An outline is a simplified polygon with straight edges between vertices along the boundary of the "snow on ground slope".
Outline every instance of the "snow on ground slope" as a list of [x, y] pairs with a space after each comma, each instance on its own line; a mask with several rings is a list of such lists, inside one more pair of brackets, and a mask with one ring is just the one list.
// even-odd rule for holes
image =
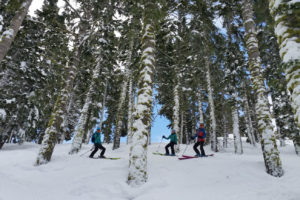
[[[151, 152], [156, 151], [158, 144], [149, 146], [148, 160], [149, 182], [139, 188], [131, 188], [126, 183], [128, 168], [128, 147], [123, 144], [119, 150], [111, 151], [111, 145], [105, 145], [107, 149], [106, 156], [122, 157], [118, 160], [88, 159], [88, 154], [79, 156], [90, 149], [91, 145], [84, 146], [82, 151], [77, 155], [71, 155], [66, 154], [70, 148], [70, 144], [57, 145], [51, 163], [37, 167], [33, 165], [38, 152], [38, 145], [28, 143], [23, 145], [5, 145], [0, 152], [0, 200], [90, 200], [94, 199], [109, 200], [190, 200], [198, 199], [209, 200], [300, 200], [300, 158], [296, 156], [292, 146], [280, 148], [285, 174], [282, 178], [275, 178], [265, 173], [263, 161], [260, 148], [254, 148], [244, 144], [244, 155], [235, 155], [232, 148], [217, 154], [213, 157], [192, 159], [179, 161], [177, 157], [154, 156]], [[191, 145], [185, 154], [194, 155]], [[159, 152], [165, 151], [161, 145]], [[210, 153], [208, 145], [205, 150]]]

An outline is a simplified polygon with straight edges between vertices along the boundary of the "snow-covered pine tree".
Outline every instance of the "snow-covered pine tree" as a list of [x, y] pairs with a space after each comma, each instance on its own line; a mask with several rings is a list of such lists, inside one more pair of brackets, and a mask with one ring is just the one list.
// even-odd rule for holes
[[11, 1], [8, 3], [13, 5], [8, 5], [13, 9], [15, 10], [15, 14], [13, 18], [11, 19], [9, 27], [5, 28], [5, 30], [0, 37], [0, 62], [1, 62], [7, 53], [13, 41], [16, 36], [25, 17], [32, 2], [32, 0], [25, 0], [21, 1]]
[[217, 146], [217, 137], [216, 133], [217, 129], [214, 100], [214, 92], [212, 82], [212, 73], [217, 74], [216, 70], [217, 66], [212, 65], [212, 57], [216, 54], [217, 48], [215, 48], [215, 43], [218, 39], [218, 33], [217, 29], [213, 23], [213, 15], [212, 10], [209, 3], [208, 5], [206, 1], [192, 1], [190, 8], [191, 15], [193, 16], [190, 25], [192, 40], [192, 48], [194, 52], [197, 65], [200, 69], [198, 69], [198, 75], [206, 75], [200, 80], [204, 80], [207, 84], [207, 92], [209, 105], [210, 119], [210, 123], [206, 125], [206, 128], [210, 128], [210, 131], [208, 131], [208, 139], [210, 139], [211, 149], [216, 152], [218, 151]]
[[[70, 152], [70, 154], [76, 153], [80, 150], [81, 146], [88, 134], [87, 132], [91, 130], [96, 123], [95, 117], [98, 117], [98, 113], [102, 106], [96, 106], [99, 101], [96, 101], [96, 97], [98, 93], [99, 83], [101, 83], [100, 79], [105, 80], [104, 76], [109, 76], [112, 69], [115, 63], [114, 59], [115, 45], [115, 38], [113, 32], [115, 24], [113, 20], [114, 8], [115, 6], [114, 1], [109, 1], [99, 5], [93, 1], [87, 2], [86, 0], [83, 5], [83, 10], [90, 10], [91, 17], [93, 21], [93, 24], [100, 28], [98, 30], [90, 35], [94, 36], [90, 39], [88, 50], [92, 52], [90, 58], [93, 64], [93, 57], [97, 57], [96, 61], [96, 65], [91, 75], [90, 81], [84, 102], [83, 108], [80, 113], [80, 117], [78, 123]], [[105, 74], [101, 75], [102, 71]]]
[[79, 62], [78, 58], [82, 55], [82, 45], [85, 44], [86, 40], [91, 33], [89, 32], [90, 26], [87, 20], [91, 17], [87, 14], [83, 16], [86, 17], [79, 22], [79, 33], [78, 40], [79, 41], [75, 42], [76, 46], [73, 56], [73, 62], [67, 64], [66, 69], [65, 80], [61, 82], [62, 88], [56, 100], [56, 102], [51, 114], [51, 116], [43, 138], [42, 144], [35, 164], [38, 165], [44, 164], [50, 161], [54, 148], [58, 138], [61, 138], [60, 135], [63, 129], [62, 130], [63, 119], [67, 105], [69, 101], [69, 97], [72, 90], [75, 77], [77, 73], [77, 69], [79, 66]]
[[253, 4], [251, 0], [242, 0], [242, 14], [244, 22], [245, 32], [245, 41], [247, 49], [249, 64], [249, 69], [251, 73], [251, 77], [257, 97], [258, 101], [256, 105], [256, 109], [259, 131], [261, 138], [261, 142], [264, 160], [267, 173], [271, 175], [276, 177], [280, 177], [283, 175], [283, 171], [278, 149], [277, 148], [275, 135], [274, 130], [271, 119], [271, 115], [268, 104], [268, 100], [266, 94], [266, 89], [264, 84], [264, 80], [261, 71], [261, 59], [259, 55], [258, 43], [256, 33], [253, 11]]
[[215, 107], [213, 97], [213, 90], [211, 82], [211, 80], [210, 65], [208, 57], [205, 57], [206, 76], [207, 85], [208, 97], [208, 98], [210, 109], [210, 113], [211, 129], [212, 131], [210, 135], [211, 147], [212, 150], [216, 152], [218, 151], [217, 146], [216, 127], [217, 129], [215, 114]]
[[0, 65], [5, 66], [3, 73], [5, 76], [1, 77], [3, 89], [1, 93], [6, 100], [11, 98], [5, 94], [13, 95], [16, 99], [16, 107], [5, 106], [6, 110], [15, 117], [12, 119], [6, 118], [12, 123], [6, 123], [5, 127], [11, 130], [9, 139], [16, 138], [20, 141], [35, 141], [39, 143], [47, 124], [57, 95], [57, 91], [60, 86], [58, 84], [62, 78], [61, 76], [69, 51], [67, 47], [68, 40], [65, 34], [66, 30], [64, 23], [64, 17], [58, 14], [58, 10], [55, 1], [46, 1], [41, 11], [38, 12], [36, 18], [28, 17], [24, 19], [22, 26], [11, 47], [7, 55]]
[[159, 17], [158, 6], [156, 2], [148, 1], [144, 0], [142, 5], [143, 13], [142, 50], [142, 54], [140, 66], [140, 73], [138, 81], [138, 88], [137, 103], [135, 108], [134, 121], [132, 129], [133, 133], [132, 142], [130, 149], [129, 160], [129, 165], [128, 184], [132, 186], [138, 186], [146, 182], [148, 177], [147, 168], [147, 153], [148, 139], [151, 123], [152, 109], [153, 79], [155, 64], [154, 66], [155, 57], [154, 59], [155, 51], [155, 32], [154, 28], [155, 24], [155, 18]]
[[[269, 6], [272, 17], [273, 16], [275, 23], [275, 32], [279, 46], [280, 51], [280, 55], [284, 65], [286, 78], [287, 82], [287, 87], [291, 95], [292, 106], [294, 114], [295, 121], [300, 128], [300, 121], [299, 117], [300, 113], [300, 102], [298, 99], [300, 92], [300, 88], [298, 79], [299, 75], [300, 57], [300, 44], [299, 37], [300, 39], [299, 28], [300, 19], [299, 12], [299, 8], [300, 4], [299, 0], [289, 0], [285, 1], [281, 0], [273, 1], [275, 0], [269, 0]], [[295, 148], [298, 155], [300, 151], [300, 137], [298, 132], [294, 138]]]
[[118, 149], [120, 146], [120, 138], [121, 134], [120, 132], [122, 127], [123, 121], [122, 116], [123, 118], [124, 113], [124, 109], [123, 108], [125, 101], [127, 91], [129, 71], [126, 68], [123, 77], [122, 75], [123, 82], [121, 90], [120, 99], [119, 98], [116, 114], [116, 119], [114, 133], [113, 150]]
[[92, 96], [96, 89], [96, 81], [99, 79], [102, 61], [101, 55], [97, 61], [97, 63], [93, 71], [91, 81], [88, 92], [87, 91], [85, 102], [83, 107], [81, 111], [81, 113], [77, 127], [75, 133], [72, 143], [71, 149], [69, 152], [69, 154], [73, 154], [78, 152], [81, 148], [82, 144], [84, 140], [84, 133], [85, 133], [84, 129], [88, 121], [88, 113], [93, 100], [92, 97]]

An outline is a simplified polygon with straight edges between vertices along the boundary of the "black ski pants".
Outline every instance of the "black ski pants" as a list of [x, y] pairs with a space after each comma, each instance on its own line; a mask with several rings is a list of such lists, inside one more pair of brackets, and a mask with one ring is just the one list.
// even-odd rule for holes
[[165, 146], [166, 153], [168, 156], [169, 152], [169, 149], [167, 148], [171, 147], [171, 152], [174, 156], [175, 154], [174, 145], [177, 143], [171, 142], [169, 143]]
[[103, 156], [106, 150], [106, 148], [101, 145], [103, 144], [95, 144], [94, 146], [94, 150], [90, 155], [90, 157], [93, 157], [94, 155], [98, 150], [99, 149], [101, 149], [102, 150], [100, 154], [100, 156]]
[[197, 148], [200, 144], [200, 149], [202, 157], [203, 156], [205, 156], [205, 152], [203, 147], [204, 145], [204, 141], [199, 141], [195, 143], [193, 147], [193, 148], [197, 155], [200, 155], [200, 153], [198, 149]]

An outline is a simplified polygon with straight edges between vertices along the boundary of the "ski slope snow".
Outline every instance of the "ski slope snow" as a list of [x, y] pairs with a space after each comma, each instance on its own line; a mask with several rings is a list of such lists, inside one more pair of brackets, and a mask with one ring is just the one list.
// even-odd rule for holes
[[[6, 144], [0, 152], [0, 200], [93, 200], [97, 199], [106, 200], [190, 200], [198, 199], [205, 200], [300, 200], [300, 158], [295, 155], [293, 146], [279, 147], [285, 173], [280, 179], [266, 174], [260, 147], [255, 148], [244, 143], [244, 155], [234, 155], [232, 147], [217, 153], [213, 157], [192, 159], [179, 161], [177, 157], [160, 156], [151, 154], [158, 149], [158, 144], [151, 144], [148, 149], [148, 182], [140, 187], [134, 188], [127, 185], [126, 180], [128, 173], [128, 157], [129, 149], [124, 143], [119, 150], [112, 151], [112, 146], [104, 144], [107, 148], [106, 156], [122, 158], [118, 160], [88, 159], [89, 152], [82, 156], [79, 155], [90, 150], [91, 145], [85, 145], [78, 155], [67, 155], [71, 144], [56, 145], [52, 160], [47, 165], [37, 166], [33, 165], [39, 149], [39, 145], [28, 143], [22, 145]], [[194, 155], [191, 144], [187, 150], [186, 155]], [[206, 153], [211, 153], [208, 146], [205, 146]], [[158, 151], [164, 152], [163, 144]], [[182, 151], [186, 145], [181, 145]]]

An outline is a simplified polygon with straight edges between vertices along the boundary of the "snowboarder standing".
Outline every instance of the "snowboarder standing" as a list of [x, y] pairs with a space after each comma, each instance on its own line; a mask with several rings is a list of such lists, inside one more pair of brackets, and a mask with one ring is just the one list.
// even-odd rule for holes
[[[203, 157], [207, 156], [205, 154], [204, 148], [203, 148], [206, 137], [206, 133], [204, 128], [204, 124], [202, 123], [201, 122], [199, 129], [198, 128], [194, 137], [191, 138], [194, 139], [197, 137], [197, 141], [194, 145], [193, 148], [196, 153], [196, 155], [194, 156]], [[200, 147], [201, 155], [198, 149], [197, 148], [200, 144]]]
[[104, 155], [106, 148], [102, 146], [101, 139], [101, 132], [100, 128], [97, 128], [96, 133], [95, 131], [92, 137], [92, 141], [94, 144], [94, 149], [92, 153], [91, 153], [89, 157], [92, 158], [93, 158], [94, 154], [99, 150], [97, 149], [101, 149], [102, 150], [100, 154], [99, 158], [107, 158]]
[[175, 130], [172, 130], [171, 135], [170, 135], [167, 137], [164, 136], [164, 134], [162, 138], [166, 139], [170, 139], [170, 143], [169, 143], [165, 146], [166, 154], [164, 155], [170, 155], [169, 153], [169, 149], [167, 148], [171, 147], [171, 154], [172, 152], [171, 156], [175, 156], [174, 144], [175, 146], [177, 143], [177, 136]]

